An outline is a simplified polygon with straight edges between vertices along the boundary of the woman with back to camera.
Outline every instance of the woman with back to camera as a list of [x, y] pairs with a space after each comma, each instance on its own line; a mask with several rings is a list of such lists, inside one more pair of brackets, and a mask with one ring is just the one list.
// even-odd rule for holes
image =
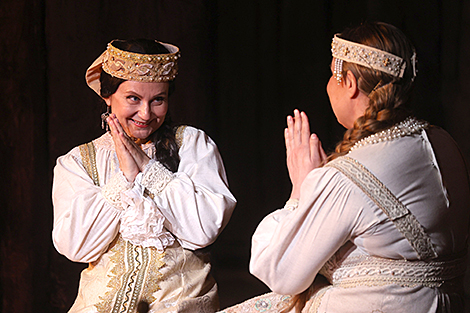
[[223, 163], [215, 144], [203, 131], [187, 126], [173, 127], [168, 114], [169, 97], [174, 87], [180, 50], [175, 46], [151, 40], [140, 39], [127, 41], [115, 40], [109, 43], [106, 50], [87, 71], [86, 78], [88, 85], [104, 99], [109, 111], [102, 116], [104, 125], [110, 130], [90, 143], [76, 147], [58, 159], [54, 172], [53, 194], [54, 214], [53, 242], [57, 250], [72, 261], [91, 263], [82, 273], [78, 295], [69, 312], [136, 312], [138, 308], [152, 312], [214, 312], [218, 309], [217, 286], [210, 274], [210, 264], [206, 254], [198, 250], [212, 244], [228, 221], [236, 202], [229, 190]]
[[332, 155], [326, 156], [316, 135], [311, 135], [306, 114], [297, 110], [287, 120], [285, 135], [288, 168], [293, 187], [291, 196], [284, 207], [265, 217], [254, 233], [250, 271], [270, 287], [274, 293], [261, 296], [229, 309], [224, 312], [294, 312], [415, 312], [464, 312], [463, 279], [466, 267], [467, 240], [469, 221], [470, 191], [467, 169], [457, 146], [445, 131], [413, 117], [407, 107], [410, 93], [416, 74], [416, 55], [413, 46], [397, 28], [384, 23], [364, 23], [334, 36], [332, 43], [331, 77], [326, 88], [337, 120], [348, 130]]

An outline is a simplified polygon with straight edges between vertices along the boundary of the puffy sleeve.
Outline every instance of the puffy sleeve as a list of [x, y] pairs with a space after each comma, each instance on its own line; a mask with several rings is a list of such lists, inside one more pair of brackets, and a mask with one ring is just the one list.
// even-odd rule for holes
[[[107, 189], [95, 185], [85, 169], [80, 158], [80, 154], [77, 147], [67, 154], [58, 158], [54, 171], [52, 197], [54, 209], [54, 226], [52, 234], [54, 244], [57, 250], [71, 260], [78, 262], [91, 262], [95, 261], [104, 253], [119, 231], [119, 224], [121, 209], [103, 195], [102, 191]], [[115, 189], [128, 189], [127, 182], [120, 172], [110, 180], [109, 185], [114, 185]], [[106, 156], [99, 155], [96, 163], [103, 162]]]
[[187, 126], [184, 131], [182, 143], [179, 151], [180, 163], [177, 172], [173, 173], [168, 170], [159, 162], [151, 162], [143, 174], [141, 184], [152, 193], [153, 199], [165, 218], [165, 227], [181, 242], [182, 246], [188, 249], [199, 249], [213, 243], [230, 218], [236, 203], [235, 199], [229, 190], [224, 166], [216, 145], [203, 131]]
[[257, 228], [252, 239], [252, 250], [250, 264], [250, 272], [264, 282], [276, 293], [290, 295], [299, 294], [310, 286], [321, 268], [339, 248], [345, 244], [354, 234], [361, 231], [360, 227], [364, 205], [364, 194], [354, 185], [335, 169], [329, 168], [318, 168], [309, 174], [302, 185], [298, 207], [292, 210], [288, 202], [285, 208], [275, 211], [264, 218]]

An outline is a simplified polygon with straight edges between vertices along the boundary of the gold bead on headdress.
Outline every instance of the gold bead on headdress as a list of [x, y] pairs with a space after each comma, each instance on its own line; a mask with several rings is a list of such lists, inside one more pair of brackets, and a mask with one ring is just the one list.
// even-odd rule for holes
[[86, 82], [99, 96], [101, 87], [100, 82], [101, 70], [112, 76], [126, 80], [141, 82], [168, 82], [174, 80], [178, 72], [178, 61], [180, 57], [179, 48], [173, 45], [156, 41], [167, 49], [170, 53], [162, 54], [143, 54], [130, 52], [119, 49], [113, 46], [113, 42], [109, 43], [106, 50], [98, 57], [88, 69], [86, 73]]
[[102, 66], [104, 71], [112, 76], [127, 80], [142, 82], [164, 82], [174, 80], [178, 72], [177, 61], [180, 55], [178, 48], [173, 46], [175, 49], [167, 54], [157, 54], [153, 55], [136, 53], [129, 52], [121, 50], [113, 46], [112, 42], [108, 44], [106, 53], [105, 53]]

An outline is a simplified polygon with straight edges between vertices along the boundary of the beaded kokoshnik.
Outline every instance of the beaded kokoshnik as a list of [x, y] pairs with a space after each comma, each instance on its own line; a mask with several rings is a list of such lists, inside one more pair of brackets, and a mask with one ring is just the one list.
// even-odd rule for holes
[[332, 54], [335, 58], [372, 68], [373, 69], [381, 71], [396, 77], [403, 77], [406, 66], [406, 62], [400, 57], [385, 51], [381, 50], [365, 45], [346, 40], [338, 37], [338, 35], [335, 35], [332, 40]]
[[375, 144], [380, 142], [389, 141], [406, 136], [419, 133], [420, 132], [429, 125], [427, 121], [420, 121], [415, 118], [410, 116], [403, 121], [389, 128], [374, 134], [368, 136], [358, 141], [350, 148], [349, 152], [366, 145], [371, 144]]
[[98, 57], [88, 69], [85, 76], [88, 85], [99, 95], [101, 87], [100, 82], [100, 76], [103, 71], [114, 77], [120, 78], [126, 80], [141, 82], [169, 82], [176, 78], [178, 71], [178, 61], [180, 57], [180, 52], [178, 47], [171, 44], [155, 41], [163, 46], [170, 52], [162, 54], [145, 54], [137, 53], [121, 50], [114, 46], [112, 41], [107, 45], [107, 49]]
[[[342, 79], [342, 66], [344, 61], [353, 63], [383, 72], [398, 78], [402, 78], [406, 68], [406, 63], [404, 59], [391, 53], [365, 45], [343, 39], [336, 34], [332, 40], [331, 47], [332, 55], [335, 59], [334, 70], [334, 75], [339, 84]], [[414, 53], [411, 59], [411, 61], [413, 68], [413, 76], [416, 76], [416, 54]]]
[[121, 50], [113, 46], [112, 42], [108, 44], [106, 52], [104, 56], [102, 68], [107, 73], [113, 76], [127, 80], [142, 82], [163, 82], [175, 79], [177, 72], [177, 61], [179, 57], [179, 50], [175, 47], [176, 49], [168, 54], [155, 54], [155, 55], [135, 53]]

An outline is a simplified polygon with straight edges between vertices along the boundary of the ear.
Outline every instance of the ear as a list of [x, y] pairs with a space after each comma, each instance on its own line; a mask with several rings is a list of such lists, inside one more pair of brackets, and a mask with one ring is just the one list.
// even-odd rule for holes
[[105, 102], [107, 106], [111, 107], [111, 102], [110, 98], [112, 97], [107, 97], [109, 98], [103, 98], [103, 99]]
[[351, 71], [347, 71], [347, 72], [346, 76], [344, 80], [344, 84], [347, 89], [347, 93], [350, 98], [355, 98], [359, 95], [357, 94], [361, 91], [358, 88], [357, 80], [353, 73]]

